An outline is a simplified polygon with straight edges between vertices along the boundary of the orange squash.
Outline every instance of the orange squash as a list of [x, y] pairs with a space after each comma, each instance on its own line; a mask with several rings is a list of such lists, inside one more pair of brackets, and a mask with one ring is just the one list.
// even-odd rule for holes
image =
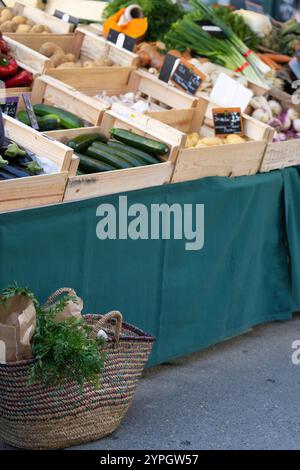
[[119, 20], [125, 11], [124, 7], [115, 14], [108, 18], [105, 22], [103, 26], [103, 33], [105, 37], [107, 37], [111, 28], [119, 32], [121, 32], [129, 36], [134, 38], [138, 38], [142, 37], [146, 34], [148, 27], [148, 22], [147, 18], [139, 18], [133, 19], [126, 24], [118, 25]]

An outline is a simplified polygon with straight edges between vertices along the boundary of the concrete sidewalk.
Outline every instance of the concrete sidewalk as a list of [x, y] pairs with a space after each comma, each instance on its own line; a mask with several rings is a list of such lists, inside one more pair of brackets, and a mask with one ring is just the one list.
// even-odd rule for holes
[[[300, 384], [300, 366], [293, 365], [291, 361], [292, 350], [291, 345], [294, 340], [300, 339], [300, 316], [296, 315], [293, 321], [275, 323], [258, 327], [246, 334], [230, 340], [201, 352], [146, 371], [145, 375], [138, 388], [133, 404], [119, 429], [111, 436], [98, 442], [76, 447], [76, 449], [110, 450], [159, 449], [177, 449], [181, 450], [200, 449], [300, 449], [300, 431], [299, 408]], [[0, 444], [0, 449], [9, 449], [9, 446]]]

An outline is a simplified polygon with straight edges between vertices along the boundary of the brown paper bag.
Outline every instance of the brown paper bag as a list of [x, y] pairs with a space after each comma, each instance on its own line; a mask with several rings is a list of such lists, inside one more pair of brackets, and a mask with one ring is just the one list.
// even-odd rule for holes
[[36, 311], [33, 302], [25, 296], [15, 296], [0, 304], [0, 363], [16, 362], [22, 360], [28, 359], [32, 357], [31, 347], [30, 342], [36, 327]]
[[68, 302], [65, 308], [61, 312], [57, 313], [55, 317], [55, 321], [62, 321], [72, 316], [78, 319], [82, 318], [81, 311], [82, 313], [83, 307], [83, 300], [80, 298], [76, 296], [77, 297], [76, 301], [70, 300]]

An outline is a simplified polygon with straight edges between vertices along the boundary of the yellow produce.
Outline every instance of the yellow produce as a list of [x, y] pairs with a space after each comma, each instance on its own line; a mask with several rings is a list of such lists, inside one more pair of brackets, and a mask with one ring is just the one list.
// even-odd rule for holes
[[19, 16], [14, 16], [12, 19], [13, 22], [19, 24], [17, 25], [24, 24], [27, 22], [27, 18], [24, 16], [23, 16], [17, 15]]
[[206, 146], [214, 146], [223, 145], [223, 140], [221, 138], [215, 137], [207, 137], [202, 139], [201, 138], [201, 143]]
[[244, 143], [245, 141], [246, 140], [242, 137], [238, 135], [234, 134], [230, 135], [229, 134], [226, 138], [226, 142], [227, 144]]

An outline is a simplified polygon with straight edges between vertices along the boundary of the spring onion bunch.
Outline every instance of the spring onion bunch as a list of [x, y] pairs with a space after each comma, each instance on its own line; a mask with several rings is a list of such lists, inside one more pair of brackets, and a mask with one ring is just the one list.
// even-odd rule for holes
[[[270, 69], [258, 58], [254, 52], [250, 51], [246, 45], [234, 34], [230, 27], [226, 26], [220, 18], [214, 13], [213, 9], [205, 5], [199, 0], [191, 0], [194, 11], [175, 23], [172, 28], [166, 36], [166, 43], [180, 50], [184, 50], [187, 48], [202, 56], [208, 57], [211, 61], [224, 66], [229, 69], [241, 72], [249, 79], [260, 85], [267, 85], [264, 76]], [[208, 20], [216, 26], [220, 27], [227, 38], [222, 39], [214, 37], [204, 30], [197, 22], [200, 19]]]

